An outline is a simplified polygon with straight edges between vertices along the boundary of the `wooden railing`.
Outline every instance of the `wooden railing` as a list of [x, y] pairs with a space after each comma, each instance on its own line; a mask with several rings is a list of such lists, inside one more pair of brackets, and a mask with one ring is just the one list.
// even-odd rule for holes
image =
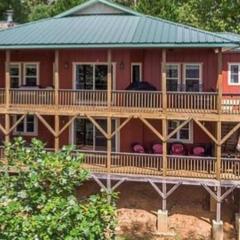
[[54, 99], [54, 90], [29, 90], [15, 89], [11, 89], [10, 92], [10, 105], [16, 105], [14, 106], [23, 105], [28, 106], [33, 105], [37, 107], [38, 106], [52, 106], [55, 104]]
[[206, 157], [186, 156], [168, 156], [167, 170], [167, 174], [168, 176], [183, 177], [204, 178], [215, 178], [216, 174], [215, 173], [215, 163], [216, 159], [211, 157]]
[[216, 112], [217, 110], [217, 93], [203, 92], [168, 92], [167, 95], [167, 106], [169, 111], [186, 112], [191, 112], [189, 113], [196, 112]]
[[90, 107], [106, 107], [107, 105], [107, 91], [103, 90], [60, 90], [59, 93], [59, 105], [69, 107], [85, 107], [83, 106]]
[[230, 94], [224, 93], [222, 97], [222, 113], [229, 114], [240, 114], [240, 94]]
[[131, 109], [140, 109], [143, 111], [156, 110], [160, 110], [162, 107], [162, 96], [161, 92], [153, 91], [130, 91], [126, 90], [122, 91], [118, 90], [119, 91], [113, 91], [112, 94], [112, 106], [113, 108], [122, 109], [130, 108]]
[[234, 180], [239, 180], [240, 178], [240, 159], [223, 158], [221, 162], [221, 179]]
[[[141, 91], [113, 90], [111, 96], [111, 110], [125, 112], [123, 111], [150, 112], [160, 112], [162, 109], [162, 93], [157, 91]], [[175, 112], [196, 113], [200, 112], [207, 113], [217, 113], [217, 101], [218, 97], [217, 93], [205, 92], [167, 92], [167, 110], [170, 112]], [[108, 102], [106, 90], [59, 90], [58, 95], [58, 101], [57, 103], [59, 107], [69, 109], [75, 109], [75, 110], [84, 108], [105, 109]], [[10, 99], [10, 107], [51, 107], [56, 106], [55, 99], [55, 91], [46, 89], [11, 89], [9, 93]], [[240, 94], [223, 94], [221, 112], [224, 114], [240, 114]], [[0, 89], [0, 105], [4, 105], [6, 102], [4, 89]]]

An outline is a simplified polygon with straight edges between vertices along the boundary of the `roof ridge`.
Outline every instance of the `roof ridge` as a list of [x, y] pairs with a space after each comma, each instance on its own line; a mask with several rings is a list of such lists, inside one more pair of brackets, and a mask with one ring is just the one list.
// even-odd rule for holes
[[66, 11], [55, 16], [53, 17], [56, 18], [60, 18], [68, 16], [68, 15], [85, 8], [92, 5], [93, 4], [97, 3], [101, 3], [117, 9], [136, 16], [140, 16], [144, 15], [132, 9], [117, 3], [113, 2], [114, 1], [102, 0], [89, 0], [84, 3], [78, 5]]
[[[219, 35], [219, 34], [209, 31], [205, 30], [195, 27], [189, 25], [176, 22], [175, 22], [165, 19], [159, 17], [155, 17], [150, 15], [144, 15], [145, 17], [156, 20], [160, 21], [159, 20], [170, 24], [173, 25], [182, 27], [195, 31], [211, 35], [215, 37], [217, 37], [225, 40], [226, 42], [226, 40], [230, 42], [234, 42], [229, 38], [227, 38]], [[237, 41], [233, 43], [238, 43], [238, 41]]]

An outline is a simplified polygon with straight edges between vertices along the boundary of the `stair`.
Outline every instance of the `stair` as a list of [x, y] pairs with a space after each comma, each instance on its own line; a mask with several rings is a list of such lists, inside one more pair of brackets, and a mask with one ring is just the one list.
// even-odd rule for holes
[[[225, 153], [232, 153], [236, 152], [236, 146], [238, 142], [240, 132], [238, 131], [237, 131], [223, 144], [222, 148], [222, 152]], [[222, 128], [222, 137], [223, 137], [231, 131], [236, 124], [234, 123], [223, 123]]]

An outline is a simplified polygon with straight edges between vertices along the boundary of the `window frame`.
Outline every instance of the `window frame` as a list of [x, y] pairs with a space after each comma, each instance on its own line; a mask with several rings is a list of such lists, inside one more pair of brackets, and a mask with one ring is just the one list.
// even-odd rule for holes
[[[17, 126], [14, 128], [13, 135], [30, 136], [38, 136], [38, 120], [36, 116], [34, 115], [26, 115], [22, 121], [23, 121], [23, 126], [24, 130], [22, 131], [17, 131]], [[32, 132], [28, 132], [27, 129], [27, 117], [29, 116], [33, 116], [34, 118], [34, 131]], [[14, 119], [14, 123], [16, 123], [18, 121], [17, 116], [18, 115], [15, 115], [13, 121]]]
[[[236, 63], [232, 62], [230, 63], [228, 63], [228, 85], [231, 86], [240, 86], [240, 62]], [[238, 66], [238, 83], [232, 83], [231, 80], [231, 66]]]
[[[18, 79], [19, 77], [18, 82], [18, 87], [21, 87], [22, 83], [22, 66], [21, 62], [10, 62], [10, 67], [9, 65], [10, 70], [9, 68], [10, 72], [10, 89], [11, 87], [11, 79], [13, 76], [11, 74], [11, 67], [13, 67], [13, 65], [17, 65], [19, 70], [19, 74]], [[16, 77], [15, 75], [14, 77]]]
[[[194, 65], [199, 66], [199, 91], [197, 92], [202, 92], [202, 87], [203, 79], [202, 81], [203, 71], [203, 63], [191, 62], [186, 62], [188, 63], [183, 63], [183, 72], [182, 83], [184, 86], [184, 91], [187, 92], [186, 87], [187, 80], [188, 81], [190, 81], [186, 79], [186, 73], [187, 65]], [[196, 79], [190, 79], [193, 80], [198, 80]]]
[[[76, 88], [77, 75], [76, 72], [77, 65], [93, 65], [94, 74], [95, 72], [95, 66], [98, 65], [106, 65], [107, 67], [108, 63], [106, 62], [73, 62], [72, 65], [72, 77], [73, 75], [72, 88], [75, 90], [80, 90]], [[116, 86], [116, 62], [112, 62], [112, 90], [115, 90]], [[93, 76], [93, 91], [95, 91], [95, 74]]]
[[[39, 62], [24, 62], [22, 63], [23, 71], [23, 81], [22, 81], [24, 86], [27, 87], [38, 87], [40, 84], [40, 69], [39, 71], [40, 67], [39, 68], [40, 64]], [[36, 86], [26, 86], [26, 66], [29, 65], [36, 65]]]
[[[193, 124], [191, 120], [188, 124], [189, 124], [189, 139], [181, 139], [180, 137], [180, 133], [181, 129], [183, 129], [185, 126], [182, 128], [178, 131], [177, 130], [176, 136], [177, 134], [177, 138], [172, 138], [172, 137], [167, 141], [171, 143], [176, 142], [180, 142], [188, 144], [193, 144], [193, 133], [194, 135], [193, 130], [194, 130], [193, 128]], [[172, 121], [177, 122], [177, 127], [183, 122], [180, 120], [169, 120], [167, 126], [167, 130], [169, 130], [169, 122]]]
[[[177, 66], [178, 74], [177, 83], [178, 87], [177, 85], [177, 91], [180, 91], [181, 85], [181, 63], [167, 62], [166, 65], [166, 82], [168, 82], [167, 71], [167, 67], [172, 65], [173, 66]], [[175, 79], [170, 79], [173, 80]], [[167, 91], [170, 92], [172, 91]]]
[[142, 64], [143, 66], [142, 62], [132, 62], [131, 65], [131, 83], [133, 83], [133, 67], [135, 66], [139, 66], [140, 75], [139, 73], [140, 78], [139, 82], [142, 82], [143, 79], [142, 78], [143, 74], [142, 69], [143, 71]]

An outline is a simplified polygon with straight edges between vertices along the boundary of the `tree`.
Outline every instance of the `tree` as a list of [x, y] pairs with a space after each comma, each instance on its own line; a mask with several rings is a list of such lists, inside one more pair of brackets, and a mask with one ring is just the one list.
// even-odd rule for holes
[[79, 201], [75, 195], [75, 189], [87, 179], [89, 175], [87, 171], [81, 168], [83, 156], [73, 153], [73, 147], [69, 146], [56, 153], [47, 153], [44, 149], [44, 144], [34, 138], [31, 144], [28, 148], [25, 143], [20, 137], [12, 144], [7, 144], [6, 149], [6, 156], [9, 164], [0, 166], [6, 170], [0, 173], [0, 239], [9, 240], [61, 240], [59, 239], [72, 240], [78, 239], [87, 240], [113, 238], [115, 226], [115, 202], [109, 203], [107, 194], [104, 192], [98, 195], [92, 196], [85, 200]]

